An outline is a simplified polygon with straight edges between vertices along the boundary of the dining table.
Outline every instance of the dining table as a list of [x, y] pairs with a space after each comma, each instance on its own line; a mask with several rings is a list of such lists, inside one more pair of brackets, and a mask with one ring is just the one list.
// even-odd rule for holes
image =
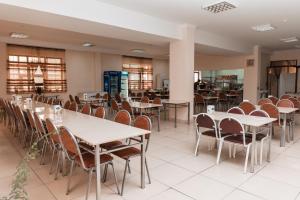
[[[245, 126], [248, 126], [253, 128], [252, 137], [251, 160], [250, 167], [250, 172], [254, 174], [255, 168], [255, 157], [256, 141], [256, 135], [259, 127], [261, 127], [267, 125], [270, 127], [270, 131], [271, 131], [268, 145], [267, 160], [269, 162], [271, 161], [270, 156], [271, 158], [271, 148], [272, 128], [273, 122], [277, 120], [278, 119], [272, 118], [246, 115], [229, 113], [225, 112], [220, 112], [216, 111], [208, 114], [213, 118], [211, 119], [215, 120], [217, 122], [221, 121], [222, 119], [230, 117], [233, 118], [237, 119], [239, 122]], [[196, 114], [192, 116], [195, 118], [200, 114]]]
[[190, 124], [190, 102], [185, 100], [176, 100], [166, 99], [162, 99], [161, 101], [165, 108], [174, 108], [175, 113], [174, 120], [174, 127], [177, 128], [177, 110], [178, 108], [187, 107], [188, 111], [187, 120], [188, 124]]
[[[138, 128], [114, 122], [109, 120], [98, 118], [93, 116], [80, 113], [61, 108], [59, 111], [56, 111], [53, 106], [43, 103], [34, 101], [30, 103], [22, 102], [17, 103], [24, 112], [28, 109], [33, 112], [37, 112], [43, 121], [48, 118], [52, 120], [54, 124], [58, 127], [62, 127], [63, 126], [68, 128], [74, 136], [87, 143], [94, 146], [95, 161], [96, 165], [96, 199], [99, 200], [101, 193], [101, 182], [100, 159], [100, 155], [107, 153], [109, 153], [133, 146], [140, 146], [141, 150], [141, 188], [145, 188], [145, 150], [146, 146], [145, 135], [150, 134], [151, 131]], [[117, 140], [125, 140], [129, 138], [138, 137], [138, 135], [141, 139], [140, 142], [136, 142], [129, 145], [125, 147], [116, 148], [112, 150], [108, 151], [101, 151], [100, 146], [101, 144]]]

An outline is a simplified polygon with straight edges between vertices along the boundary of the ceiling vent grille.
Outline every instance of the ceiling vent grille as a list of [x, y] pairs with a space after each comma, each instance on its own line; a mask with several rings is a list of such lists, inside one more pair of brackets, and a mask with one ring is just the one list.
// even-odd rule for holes
[[236, 6], [228, 2], [224, 1], [217, 3], [206, 6], [203, 7], [203, 9], [213, 13], [215, 14], [229, 10], [236, 8]]

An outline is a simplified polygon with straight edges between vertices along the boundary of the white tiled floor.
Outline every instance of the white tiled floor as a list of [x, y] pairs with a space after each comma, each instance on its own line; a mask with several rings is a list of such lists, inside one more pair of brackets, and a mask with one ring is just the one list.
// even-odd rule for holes
[[[228, 159], [227, 146], [223, 149], [221, 165], [216, 166], [216, 150], [208, 151], [206, 140], [201, 142], [197, 158], [193, 154], [195, 138], [193, 124], [179, 123], [177, 130], [173, 126], [173, 122], [162, 121], [161, 132], [157, 132], [155, 123], [147, 158], [151, 174], [152, 184], [147, 184], [144, 190], [139, 188], [140, 180], [140, 161], [138, 157], [131, 161], [131, 174], [128, 174], [123, 198], [116, 194], [116, 188], [113, 181], [111, 170], [109, 170], [107, 182], [102, 185], [102, 200], [142, 200], [146, 199], [157, 200], [190, 200], [194, 199], [205, 200], [221, 199], [232, 200], [255, 200], [264, 199], [277, 200], [281, 199], [286, 200], [299, 199], [300, 187], [300, 126], [296, 126], [295, 132], [296, 136], [295, 142], [289, 144], [284, 148], [280, 148], [278, 133], [274, 138], [272, 144], [272, 163], [263, 162], [263, 166], [256, 166], [256, 173], [243, 174], [243, 167], [245, 155], [241, 148], [235, 159]], [[58, 180], [54, 180], [54, 176], [49, 174], [49, 164], [41, 166], [38, 159], [30, 162], [31, 172], [26, 189], [31, 200], [56, 200], [70, 199], [79, 200], [84, 199], [87, 179], [87, 174], [78, 167], [75, 171], [72, 181], [70, 195], [65, 195], [67, 177], [59, 176]], [[9, 191], [15, 169], [24, 151], [17, 141], [4, 126], [0, 124], [0, 196], [6, 195]], [[115, 167], [120, 185], [124, 167], [124, 161], [115, 158]], [[95, 178], [89, 199], [95, 199]]]

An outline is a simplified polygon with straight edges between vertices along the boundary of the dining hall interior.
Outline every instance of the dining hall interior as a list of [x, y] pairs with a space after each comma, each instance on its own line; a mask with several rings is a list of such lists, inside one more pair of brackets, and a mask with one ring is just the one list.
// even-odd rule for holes
[[163, 0], [91, 0], [81, 1], [63, 0], [59, 1], [47, 0], [0, 0], [0, 200], [23, 199], [30, 200], [193, 200], [300, 200], [300, 71], [300, 29], [298, 25], [300, 1], [294, 0], [251, 0]]

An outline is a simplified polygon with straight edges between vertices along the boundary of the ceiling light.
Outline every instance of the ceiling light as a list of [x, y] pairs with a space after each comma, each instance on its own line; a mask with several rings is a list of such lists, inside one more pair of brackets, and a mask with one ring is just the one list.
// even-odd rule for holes
[[10, 37], [20, 39], [25, 39], [29, 37], [29, 36], [23, 33], [19, 33], [13, 32], [11, 34], [10, 32]]
[[265, 24], [261, 25], [253, 26], [252, 28], [254, 31], [261, 32], [271, 31], [275, 29], [275, 27], [270, 24]]
[[222, 12], [236, 8], [236, 5], [232, 4], [234, 3], [230, 3], [227, 1], [218, 1], [218, 2], [211, 4], [205, 5], [204, 4], [203, 9], [208, 11], [214, 13], [214, 14]]
[[82, 46], [85, 47], [91, 47], [96, 46], [94, 44], [87, 42], [85, 43], [83, 43]]
[[132, 49], [131, 52], [134, 53], [144, 53], [146, 51], [142, 49]]
[[279, 39], [283, 42], [288, 43], [300, 41], [299, 40], [297, 37], [290, 37], [288, 38]]

